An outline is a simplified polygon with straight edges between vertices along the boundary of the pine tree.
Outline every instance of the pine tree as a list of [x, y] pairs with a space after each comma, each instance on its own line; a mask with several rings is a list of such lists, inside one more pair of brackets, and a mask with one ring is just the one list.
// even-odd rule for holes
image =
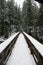
[[39, 18], [37, 24], [36, 22], [37, 26], [38, 26], [42, 28], [43, 26], [43, 3], [40, 7]]
[[40, 5], [39, 15], [38, 22], [37, 20], [36, 25], [38, 29], [37, 37], [39, 41], [43, 44], [43, 4]]
[[9, 32], [10, 30], [10, 34], [12, 30], [11, 28], [11, 25], [13, 25], [14, 19], [14, 0], [8, 0], [7, 3], [8, 11], [8, 15], [10, 27]]
[[0, 0], [0, 34], [3, 35], [4, 33], [4, 28], [5, 30], [4, 25], [5, 27], [4, 23], [6, 16], [6, 1], [4, 0]]
[[10, 30], [11, 31], [12, 31], [11, 27], [12, 29], [12, 26], [14, 26], [14, 30], [17, 31], [19, 28], [20, 30], [21, 18], [21, 14], [20, 7], [16, 6], [18, 5], [14, 3], [14, 0], [11, 0], [7, 2], [7, 4], [9, 11], [8, 15], [10, 23], [10, 27], [11, 25]]
[[26, 31], [28, 34], [30, 29], [28, 28], [33, 25], [32, 20], [32, 13], [31, 9], [32, 5], [31, 0], [27, 0], [24, 2], [23, 11], [24, 11], [23, 16], [24, 16], [23, 19], [24, 23], [23, 21], [24, 25], [23, 23], [24, 27], [23, 25], [25, 31]]

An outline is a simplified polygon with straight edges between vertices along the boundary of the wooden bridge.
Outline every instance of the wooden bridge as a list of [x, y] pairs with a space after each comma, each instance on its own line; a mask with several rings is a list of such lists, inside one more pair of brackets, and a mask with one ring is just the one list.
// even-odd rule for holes
[[[29, 49], [30, 49], [30, 52], [33, 58], [36, 65], [43, 65], [43, 45], [36, 40], [32, 37], [26, 33], [24, 31], [22, 34], [24, 37]], [[20, 37], [18, 36], [22, 33], [20, 33], [19, 32], [15, 34], [8, 39], [4, 41], [4, 42], [0, 44], [0, 65], [6, 65], [12, 53], [12, 51], [14, 47], [15, 43], [16, 45], [17, 39]], [[24, 43], [23, 40], [20, 42]], [[24, 58], [24, 60], [25, 60], [25, 59]], [[30, 63], [31, 63], [31, 62], [30, 61]], [[13, 64], [12, 63], [12, 65], [13, 65]], [[18, 65], [19, 65], [19, 64], [18, 63]], [[29, 64], [28, 63], [28, 65], [29, 65]]]

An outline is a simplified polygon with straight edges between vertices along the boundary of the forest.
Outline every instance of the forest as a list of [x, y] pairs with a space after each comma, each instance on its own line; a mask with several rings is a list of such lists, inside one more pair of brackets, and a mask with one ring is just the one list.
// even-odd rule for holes
[[40, 42], [43, 44], [43, 4], [40, 4], [39, 2], [39, 6], [41, 7], [39, 7], [31, 0], [24, 0], [22, 11], [20, 7], [20, 6], [17, 5], [17, 2], [16, 4], [14, 0], [7, 0], [9, 1], [4, 0], [0, 0], [0, 37], [3, 36], [5, 37], [3, 38], [8, 38], [10, 34], [11, 37], [11, 33], [14, 32], [14, 33], [17, 32], [24, 32], [24, 31], [35, 38]]

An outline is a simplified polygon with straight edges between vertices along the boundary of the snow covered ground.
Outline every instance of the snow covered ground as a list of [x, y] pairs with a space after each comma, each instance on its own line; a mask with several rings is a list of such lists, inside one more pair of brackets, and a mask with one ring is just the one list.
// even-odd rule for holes
[[2, 36], [1, 38], [0, 36], [0, 41], [5, 41]]
[[13, 51], [12, 49], [12, 53], [6, 65], [36, 65], [34, 60], [30, 52], [30, 49], [29, 49], [24, 37], [22, 33], [21, 33], [18, 38], [15, 45]]

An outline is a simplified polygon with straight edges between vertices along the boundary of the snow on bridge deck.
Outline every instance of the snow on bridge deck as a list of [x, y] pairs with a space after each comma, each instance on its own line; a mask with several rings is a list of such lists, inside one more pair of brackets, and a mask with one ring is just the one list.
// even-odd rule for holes
[[34, 60], [30, 52], [30, 49], [29, 49], [24, 37], [23, 34], [20, 34], [17, 40], [13, 50], [12, 49], [12, 53], [6, 65], [36, 65]]

